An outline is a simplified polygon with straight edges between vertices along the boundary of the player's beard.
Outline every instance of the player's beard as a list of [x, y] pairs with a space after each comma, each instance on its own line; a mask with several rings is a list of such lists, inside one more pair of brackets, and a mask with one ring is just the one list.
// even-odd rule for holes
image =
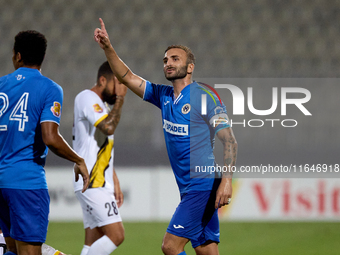
[[167, 74], [166, 70], [164, 70], [165, 78], [170, 81], [172, 82], [178, 79], [182, 79], [186, 77], [188, 73], [187, 72], [188, 65], [187, 65], [177, 68], [173, 68], [176, 70], [172, 73], [170, 74]]
[[102, 101], [109, 103], [107, 104], [113, 105], [115, 103], [116, 99], [116, 95], [110, 95], [106, 90], [105, 88], [103, 92], [102, 91], [102, 96], [104, 100]]

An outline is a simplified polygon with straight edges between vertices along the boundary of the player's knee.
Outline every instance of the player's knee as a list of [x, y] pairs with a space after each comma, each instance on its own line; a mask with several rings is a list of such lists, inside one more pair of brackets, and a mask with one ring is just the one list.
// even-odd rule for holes
[[172, 243], [166, 240], [163, 240], [162, 247], [161, 246], [163, 254], [168, 255], [176, 255], [178, 254], [176, 250], [176, 247], [173, 246]]
[[111, 239], [114, 243], [117, 246], [121, 245], [123, 242], [125, 238], [125, 232], [123, 228], [121, 231], [115, 233], [115, 236]]
[[121, 222], [117, 223], [105, 226], [103, 229], [104, 235], [105, 235], [117, 246], [118, 246], [123, 243], [123, 242], [125, 238], [125, 231], [123, 226]]
[[122, 244], [125, 238], [125, 234], [124, 231], [123, 232], [118, 234], [117, 237], [116, 241], [117, 240], [116, 246], [118, 246]]
[[168, 255], [166, 254], [170, 254], [169, 251], [170, 247], [165, 243], [164, 244], [164, 240], [161, 247], [163, 254]]

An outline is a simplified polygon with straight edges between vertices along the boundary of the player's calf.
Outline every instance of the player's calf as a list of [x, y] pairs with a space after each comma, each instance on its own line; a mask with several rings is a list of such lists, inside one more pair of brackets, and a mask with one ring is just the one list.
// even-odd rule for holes
[[122, 222], [117, 222], [112, 224], [106, 225], [100, 228], [104, 235], [93, 243], [90, 248], [87, 254], [88, 255], [108, 255], [112, 253], [124, 240], [125, 234], [124, 228]]
[[87, 254], [88, 255], [108, 255], [112, 253], [118, 246], [110, 240], [110, 238], [105, 235], [99, 239], [92, 244]]

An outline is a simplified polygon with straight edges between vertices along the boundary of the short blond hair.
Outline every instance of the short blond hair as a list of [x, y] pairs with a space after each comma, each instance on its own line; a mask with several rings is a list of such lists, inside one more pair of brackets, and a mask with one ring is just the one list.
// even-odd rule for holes
[[185, 51], [187, 55], [187, 64], [195, 64], [195, 57], [190, 48], [186, 46], [182, 45], [171, 45], [170, 47], [169, 45], [165, 51], [165, 53], [169, 50], [175, 48], [181, 49]]

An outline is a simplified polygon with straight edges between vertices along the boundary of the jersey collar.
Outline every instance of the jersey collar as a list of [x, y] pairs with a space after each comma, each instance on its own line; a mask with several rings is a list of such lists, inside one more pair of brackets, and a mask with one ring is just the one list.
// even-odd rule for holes
[[193, 86], [191, 85], [196, 84], [195, 80], [194, 82], [188, 85], [184, 88], [182, 90], [176, 99], [174, 98], [174, 94], [173, 96], [174, 104], [178, 104], [181, 99], [189, 93], [190, 93], [190, 86]]
[[42, 75], [40, 71], [38, 69], [25, 67], [22, 67], [18, 68], [16, 71], [15, 69], [15, 73], [18, 72], [23, 72], [27, 73], [28, 72], [36, 74]]

